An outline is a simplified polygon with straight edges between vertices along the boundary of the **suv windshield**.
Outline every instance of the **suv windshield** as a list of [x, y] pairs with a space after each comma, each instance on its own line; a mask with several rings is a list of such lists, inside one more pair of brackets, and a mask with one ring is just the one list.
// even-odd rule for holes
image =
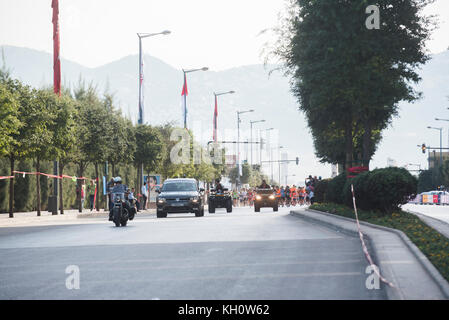
[[170, 183], [164, 184], [161, 191], [164, 192], [175, 192], [179, 191], [184, 192], [193, 191], [197, 191], [196, 183], [192, 182], [174, 182]]

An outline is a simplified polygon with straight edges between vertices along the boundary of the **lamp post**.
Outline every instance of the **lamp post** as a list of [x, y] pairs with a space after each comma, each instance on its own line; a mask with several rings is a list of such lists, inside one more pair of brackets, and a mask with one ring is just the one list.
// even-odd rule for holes
[[218, 96], [229, 94], [233, 94], [236, 92], [231, 90], [226, 92], [216, 93], [214, 91], [215, 105], [214, 113], [213, 126], [214, 124], [213, 133], [213, 141], [216, 142], [217, 140], [218, 120]]
[[238, 168], [237, 177], [238, 177], [237, 182], [237, 188], [239, 188], [240, 184], [240, 133], [239, 131], [241, 119], [240, 121], [240, 115], [246, 113], [254, 112], [254, 110], [252, 108], [251, 110], [241, 111], [237, 111], [237, 127], [238, 131], [237, 144], [237, 170]]
[[[436, 121], [444, 121], [449, 122], [449, 119], [445, 119], [435, 118]], [[449, 128], [448, 130], [448, 148], [449, 146]]]
[[[254, 123], [258, 123], [265, 122], [265, 120], [259, 120], [257, 121], [250, 121], [251, 130], [250, 128], [251, 136], [251, 142], [253, 142], [252, 128]], [[253, 152], [252, 143], [251, 146], [251, 167], [253, 164]]]
[[[260, 141], [260, 166], [262, 169], [262, 141]], [[265, 129], [263, 130], [267, 133], [266, 134], [270, 131], [275, 129], [273, 128], [267, 128], [269, 129]]]
[[186, 70], [182, 69], [184, 77], [184, 81], [182, 93], [183, 99], [183, 112], [184, 127], [186, 130], [187, 126], [187, 105], [186, 101], [188, 92], [187, 87], [186, 74], [198, 71], [208, 71], [209, 69], [208, 67], [205, 67], [197, 69], [192, 69]]
[[[139, 107], [138, 124], [142, 125], [144, 121], [144, 98], [143, 85], [144, 81], [143, 68], [142, 40], [144, 38], [150, 37], [158, 35], [167, 35], [171, 33], [170, 31], [166, 30], [158, 33], [137, 33], [139, 40], [139, 100]], [[138, 187], [140, 191], [143, 182], [143, 162], [140, 167], [140, 173], [138, 181], [139, 186]]]
[[143, 124], [144, 112], [144, 101], [143, 84], [144, 80], [143, 71], [143, 65], [142, 44], [142, 39], [145, 38], [158, 35], [167, 35], [171, 33], [170, 31], [166, 30], [165, 31], [157, 33], [137, 33], [137, 35], [139, 39], [139, 109], [138, 124]]
[[[280, 157], [281, 158], [279, 154], [277, 155], [279, 155], [279, 159], [277, 160], [279, 160], [278, 165], [279, 166], [278, 169], [279, 180], [278, 182], [280, 186], [281, 182], [281, 161]], [[283, 148], [283, 146], [279, 146], [279, 150]]]
[[[271, 172], [271, 181], [273, 182], [274, 177], [273, 174], [273, 150], [277, 149], [279, 150], [283, 148], [283, 146], [278, 146], [280, 147], [275, 147], [270, 149], [270, 156]], [[280, 179], [280, 160], [279, 162], [279, 181]], [[279, 154], [278, 155], [279, 157]], [[280, 184], [280, 181], [279, 182]]]
[[429, 126], [426, 128], [431, 129], [439, 130], [440, 132], [440, 167], [442, 164], [442, 132], [443, 128], [438, 128]]

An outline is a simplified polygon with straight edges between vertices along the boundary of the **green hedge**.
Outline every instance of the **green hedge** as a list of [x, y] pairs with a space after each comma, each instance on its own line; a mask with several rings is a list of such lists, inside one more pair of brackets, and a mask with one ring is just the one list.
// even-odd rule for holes
[[331, 180], [332, 179], [324, 179], [326, 180], [322, 180], [318, 181], [315, 187], [314, 194], [314, 200], [321, 203], [328, 202], [327, 195], [328, 186]]
[[342, 173], [336, 177], [331, 180], [328, 184], [326, 196], [326, 199], [330, 202], [341, 204], [343, 204], [344, 203], [342, 191], [346, 182], [347, 178], [345, 173]]
[[324, 202], [326, 201], [339, 204], [353, 205], [351, 187], [353, 184], [357, 206], [362, 209], [369, 210], [376, 210], [382, 213], [390, 213], [399, 208], [399, 206], [406, 203], [417, 194], [417, 179], [404, 168], [391, 167], [389, 168], [384, 168], [362, 173], [353, 178], [346, 179], [346, 174], [339, 175], [328, 183], [327, 190], [318, 202]]

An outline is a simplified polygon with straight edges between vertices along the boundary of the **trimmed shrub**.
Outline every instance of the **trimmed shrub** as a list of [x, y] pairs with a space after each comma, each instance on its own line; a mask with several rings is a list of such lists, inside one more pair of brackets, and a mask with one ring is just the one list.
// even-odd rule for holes
[[342, 190], [343, 190], [345, 183], [347, 179], [346, 177], [346, 173], [343, 173], [329, 181], [327, 188], [326, 197], [327, 201], [339, 204], [343, 204]]
[[357, 206], [366, 210], [377, 210], [383, 213], [391, 213], [399, 208], [400, 205], [405, 204], [412, 198], [416, 196], [417, 192], [417, 186], [418, 182], [416, 178], [403, 168], [392, 167], [390, 168], [377, 169], [369, 172], [363, 173], [351, 179], [349, 179], [343, 189], [343, 196], [345, 204], [352, 206], [352, 194], [350, 188], [351, 182], [354, 186]]
[[351, 188], [351, 183], [354, 187], [354, 192], [356, 199], [357, 206], [361, 208], [366, 208], [365, 204], [369, 203], [370, 199], [369, 197], [371, 193], [370, 191], [366, 189], [366, 182], [370, 173], [369, 171], [357, 175], [353, 178], [347, 179], [343, 188], [342, 189], [342, 196], [344, 204], [352, 208], [353, 206], [353, 198]]
[[318, 181], [315, 187], [314, 194], [314, 198], [315, 202], [318, 202], [323, 203], [328, 202], [327, 195], [328, 190], [328, 186], [331, 180], [332, 179], [324, 179], [326, 180], [322, 180]]

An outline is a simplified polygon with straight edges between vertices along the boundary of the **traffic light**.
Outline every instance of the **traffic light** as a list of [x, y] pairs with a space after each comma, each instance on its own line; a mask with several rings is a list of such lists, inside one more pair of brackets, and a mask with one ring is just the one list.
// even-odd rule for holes
[[421, 146], [422, 150], [422, 153], [425, 154], [426, 150], [426, 144], [422, 144], [422, 148]]
[[296, 157], [296, 165], [299, 165], [299, 157]]

